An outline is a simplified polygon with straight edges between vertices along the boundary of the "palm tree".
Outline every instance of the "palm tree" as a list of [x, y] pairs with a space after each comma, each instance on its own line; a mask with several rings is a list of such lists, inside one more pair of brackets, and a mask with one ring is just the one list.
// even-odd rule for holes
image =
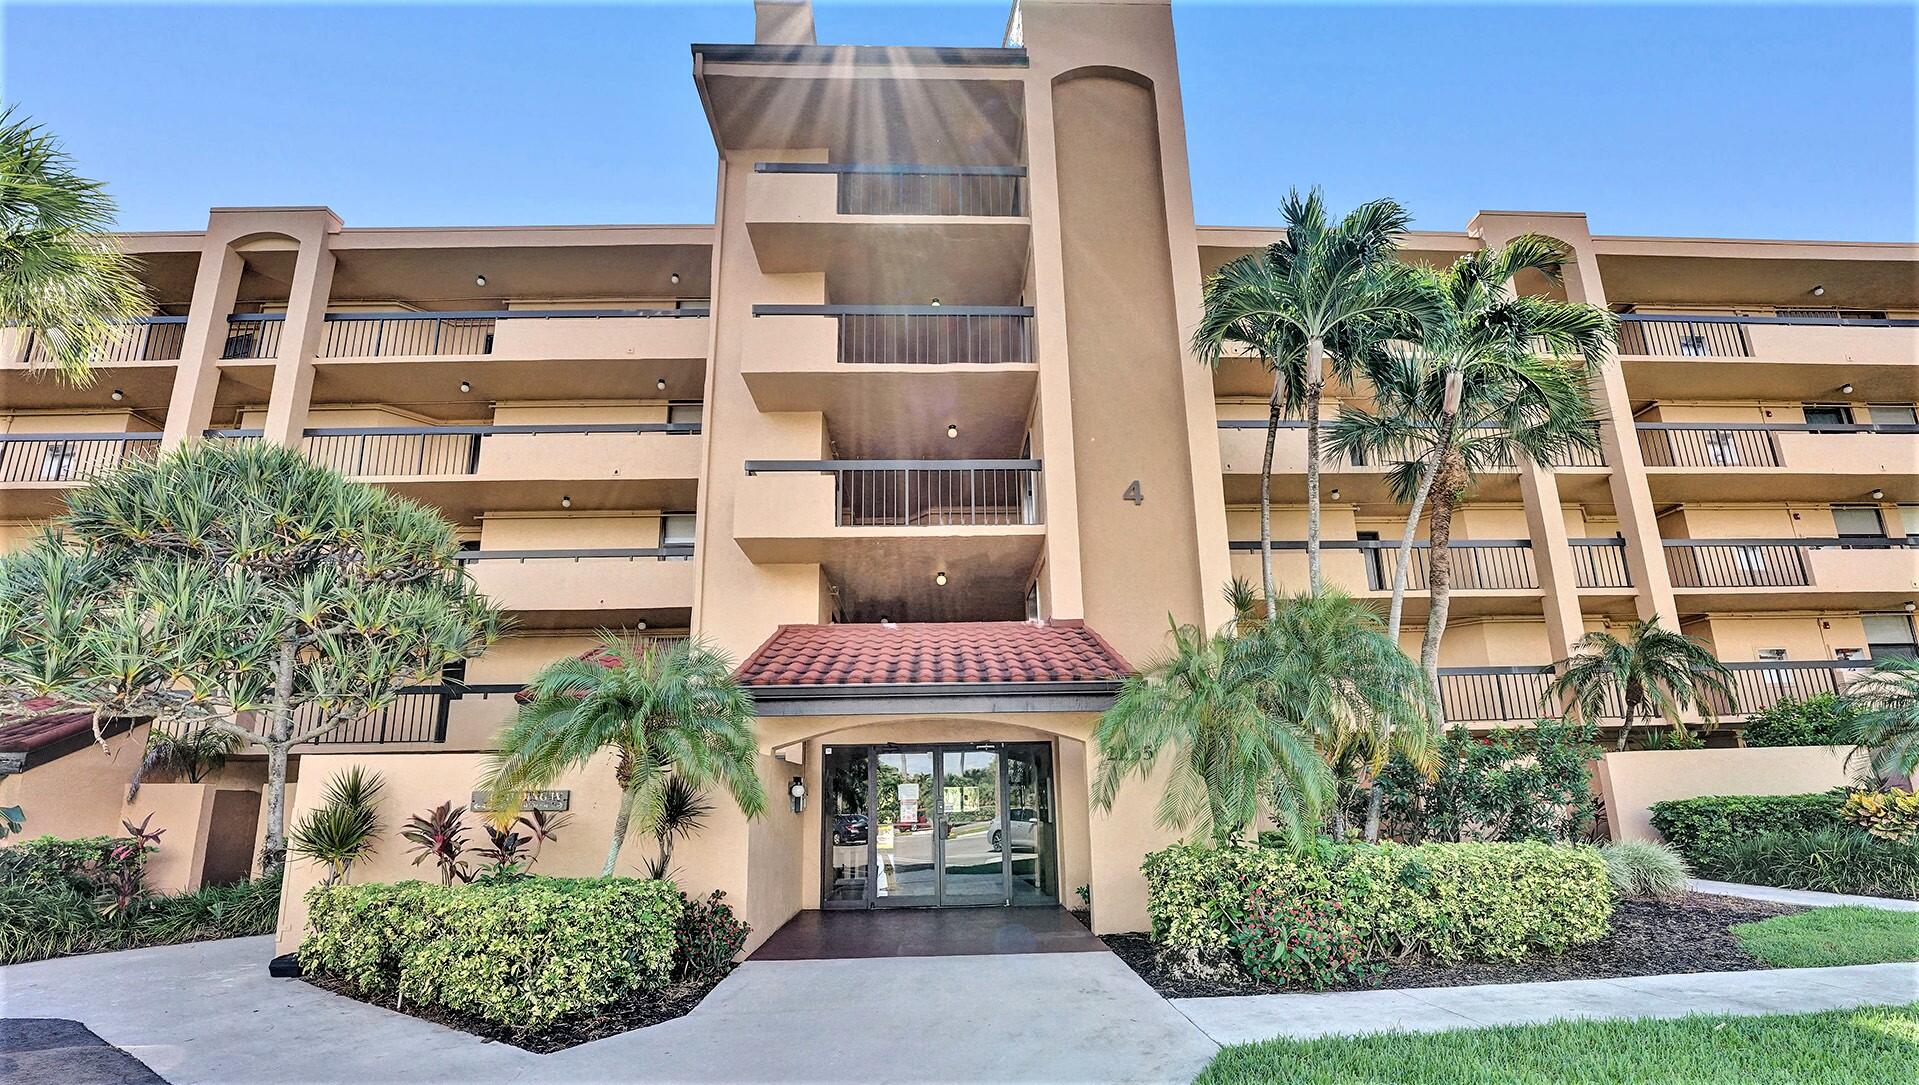
[[1141, 674], [1128, 677], [1112, 707], [1101, 715], [1093, 735], [1101, 758], [1093, 784], [1093, 805], [1108, 811], [1127, 776], [1148, 777], [1161, 754], [1171, 757], [1171, 771], [1156, 809], [1156, 824], [1180, 832], [1194, 827], [1218, 844], [1234, 843], [1256, 816], [1262, 796], [1274, 796], [1274, 821], [1298, 843], [1311, 837], [1331, 786], [1327, 765], [1314, 744], [1314, 735], [1273, 704], [1268, 683], [1270, 660], [1258, 635], [1239, 636], [1229, 629], [1211, 635], [1196, 626], [1172, 625], [1172, 651]]
[[1387, 480], [1395, 498], [1409, 506], [1395, 565], [1387, 633], [1399, 637], [1409, 568], [1420, 515], [1427, 514], [1429, 613], [1420, 661], [1436, 691], [1438, 652], [1448, 619], [1452, 576], [1451, 525], [1458, 504], [1480, 472], [1513, 465], [1520, 454], [1543, 466], [1573, 448], [1597, 449], [1598, 439], [1589, 385], [1616, 334], [1616, 318], [1603, 307], [1512, 293], [1509, 285], [1520, 272], [1533, 271], [1556, 280], [1567, 254], [1559, 242], [1540, 235], [1522, 235], [1499, 249], [1471, 253], [1441, 272], [1421, 272], [1440, 307], [1419, 347], [1377, 351], [1367, 374], [1375, 394], [1372, 411], [1347, 404], [1332, 428], [1332, 447], [1341, 454], [1362, 453], [1396, 463]]
[[101, 184], [77, 175], [70, 159], [53, 136], [10, 110], [0, 111], [0, 323], [32, 329], [38, 344], [28, 362], [44, 362], [68, 382], [83, 386], [91, 380], [91, 360], [131, 319], [149, 312], [147, 293], [135, 273], [134, 262], [105, 239], [117, 210]]
[[1305, 196], [1291, 191], [1283, 207], [1287, 236], [1264, 251], [1234, 259], [1208, 280], [1204, 291], [1205, 313], [1192, 338], [1194, 354], [1216, 369], [1227, 343], [1253, 349], [1273, 377], [1260, 481], [1260, 531], [1262, 578], [1268, 619], [1276, 613], [1278, 596], [1272, 570], [1270, 478], [1279, 420], [1289, 410], [1302, 411], [1306, 425], [1309, 584], [1312, 592], [1320, 591], [1320, 401], [1328, 374], [1349, 382], [1359, 368], [1360, 356], [1382, 329], [1410, 336], [1432, 310], [1432, 300], [1417, 277], [1393, 258], [1411, 218], [1395, 201], [1380, 199], [1361, 205], [1336, 224], [1329, 224], [1322, 195], [1316, 188]]
[[159, 728], [150, 728], [142, 760], [136, 767], [128, 787], [127, 802], [135, 799], [144, 780], [151, 776], [161, 775], [196, 783], [222, 767], [228, 759], [239, 752], [244, 743], [239, 737], [210, 727], [186, 725], [177, 733]]
[[1636, 622], [1624, 640], [1602, 631], [1587, 634], [1575, 644], [1576, 655], [1559, 663], [1561, 673], [1549, 686], [1542, 704], [1566, 699], [1579, 720], [1596, 724], [1612, 702], [1620, 708], [1623, 719], [1615, 749], [1625, 750], [1636, 723], [1642, 718], [1663, 718], [1677, 734], [1685, 732], [1680, 713], [1695, 707], [1708, 729], [1716, 722], [1714, 703], [1733, 703], [1734, 695], [1731, 672], [1702, 640], [1661, 628], [1657, 616]]
[[697, 641], [638, 645], [611, 633], [602, 633], [598, 650], [587, 658], [566, 658], [546, 666], [528, 685], [517, 719], [502, 732], [486, 782], [494, 806], [505, 806], [519, 790], [548, 788], [567, 770], [586, 766], [602, 749], [617, 753], [616, 777], [622, 796], [601, 876], [612, 876], [628, 827], [636, 821], [648, 832], [660, 824], [670, 779], [678, 775], [695, 788], [722, 783], [748, 818], [762, 814], [767, 800], [757, 772], [752, 698], [732, 677], [726, 657]]
[[1868, 672], [1853, 681], [1845, 696], [1862, 710], [1840, 726], [1840, 738], [1863, 747], [1874, 774], [1882, 780], [1897, 775], [1911, 777], [1919, 767], [1919, 661], [1894, 656], [1877, 662]]

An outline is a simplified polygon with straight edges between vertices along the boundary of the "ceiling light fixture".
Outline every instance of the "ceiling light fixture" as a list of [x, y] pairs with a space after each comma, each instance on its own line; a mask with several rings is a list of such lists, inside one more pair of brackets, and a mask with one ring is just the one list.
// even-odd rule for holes
[[635, 628], [638, 630], [645, 630], [647, 627], [647, 623], [643, 620], [638, 620], [635, 624]]
[[1915, 612], [1915, 602], [1909, 601], [1904, 604], [1904, 611], [1909, 614]]
[[947, 582], [947, 574], [942, 570], [936, 573], [935, 580], [936, 585], [944, 587]]
[[1843, 394], [1852, 394], [1854, 387], [1852, 384], [1848, 383], [1840, 386], [1840, 392]]
[[930, 303], [932, 307], [937, 307], [941, 306], [941, 302], [939, 298], [935, 297], [932, 298]]
[[463, 380], [459, 384], [459, 391], [462, 393], [471, 393], [471, 387], [470, 382]]
[[117, 402], [123, 400], [125, 395], [122, 389], [115, 388], [111, 391], [111, 399]]
[[1877, 488], [1871, 491], [1871, 497], [1875, 500], [1883, 500], [1885, 495], [1883, 489]]
[[670, 274], [669, 279], [670, 283], [678, 285], [681, 281], [681, 276], [676, 272]]
[[476, 286], [483, 287], [487, 285], [487, 279], [485, 275], [481, 274], [475, 276], [475, 282]]
[[1330, 492], [1330, 500], [1335, 501], [1339, 501], [1341, 496], [1341, 491], [1337, 488], [1333, 488]]
[[949, 424], [946, 428], [946, 436], [950, 439], [954, 439], [958, 437], [959, 433], [959, 429], [956, 424]]
[[663, 391], [667, 388], [667, 382], [665, 378], [661, 377], [656, 380], [656, 389]]
[[1816, 297], [1823, 296], [1826, 291], [1824, 285], [1816, 285], [1810, 290], [1811, 295]]
[[570, 496], [564, 495], [563, 496], [560, 503], [562, 508], [570, 508], [572, 503]]

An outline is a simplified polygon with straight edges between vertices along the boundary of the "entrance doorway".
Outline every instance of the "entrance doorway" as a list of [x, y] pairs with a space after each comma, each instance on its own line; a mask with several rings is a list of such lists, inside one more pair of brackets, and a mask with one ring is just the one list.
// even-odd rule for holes
[[822, 803], [823, 908], [938, 907], [1058, 903], [1057, 831], [1051, 747], [1044, 743], [970, 743], [930, 745], [833, 745], [823, 749], [825, 799]]

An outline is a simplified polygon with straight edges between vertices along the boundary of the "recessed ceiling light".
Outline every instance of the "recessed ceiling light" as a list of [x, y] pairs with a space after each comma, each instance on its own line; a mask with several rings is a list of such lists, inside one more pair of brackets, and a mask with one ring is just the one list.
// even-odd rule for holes
[[946, 429], [946, 436], [950, 439], [958, 438], [959, 433], [959, 429], [956, 424], [949, 424]]
[[638, 620], [635, 624], [635, 628], [638, 630], [644, 630], [648, 628], [646, 621], [642, 620]]
[[572, 503], [570, 496], [563, 495], [560, 503], [562, 508], [570, 508]]
[[482, 274], [475, 276], [475, 282], [476, 286], [483, 287], [487, 285], [487, 278]]

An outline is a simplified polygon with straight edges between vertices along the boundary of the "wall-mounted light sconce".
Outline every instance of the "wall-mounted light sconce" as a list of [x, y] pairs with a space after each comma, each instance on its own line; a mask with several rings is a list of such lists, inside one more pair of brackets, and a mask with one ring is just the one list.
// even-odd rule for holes
[[561, 508], [570, 508], [572, 503], [569, 495], [563, 495], [560, 502]]
[[944, 587], [948, 581], [947, 574], [942, 570], [936, 573], [935, 580], [936, 585]]
[[471, 387], [470, 382], [463, 380], [459, 384], [459, 391], [462, 393], [471, 393]]
[[117, 402], [124, 400], [124, 393], [122, 389], [116, 388], [112, 390], [111, 395], [112, 400]]
[[806, 794], [805, 782], [802, 777], [794, 776], [791, 780], [788, 790], [792, 812], [799, 813], [803, 811]]
[[487, 277], [483, 274], [475, 275], [475, 286], [483, 287], [487, 285]]
[[959, 429], [956, 424], [949, 424], [946, 428], [946, 436], [950, 439], [956, 439], [959, 434]]

